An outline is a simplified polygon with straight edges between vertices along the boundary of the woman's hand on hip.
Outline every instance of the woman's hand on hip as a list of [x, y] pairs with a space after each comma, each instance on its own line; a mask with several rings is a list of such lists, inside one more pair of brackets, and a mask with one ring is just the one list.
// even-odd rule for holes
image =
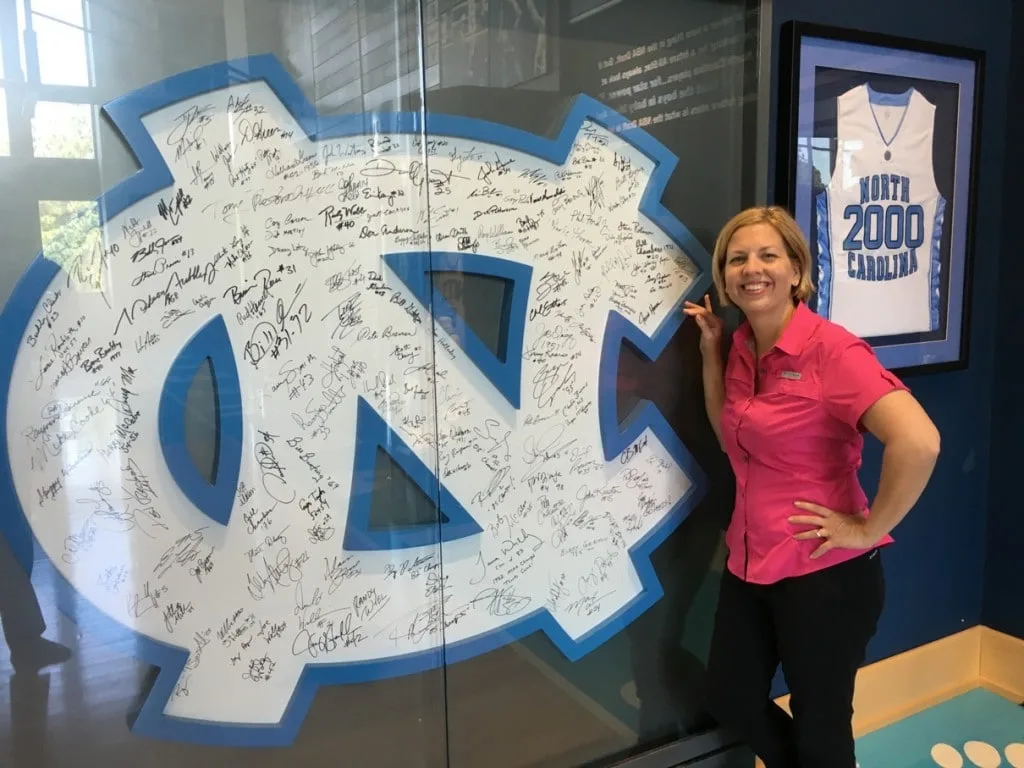
[[720, 354], [722, 337], [724, 325], [723, 321], [713, 313], [709, 295], [705, 293], [703, 306], [689, 301], [684, 302], [683, 313], [694, 319], [701, 331], [700, 344], [702, 355], [715, 354]]
[[821, 505], [797, 500], [793, 505], [813, 514], [806, 515], [795, 515], [788, 518], [790, 523], [811, 526], [811, 528], [794, 534], [794, 538], [799, 540], [822, 539], [822, 544], [810, 555], [811, 559], [816, 559], [836, 548], [866, 550], [876, 544], [880, 539], [868, 526], [868, 520], [862, 516], [837, 512]]

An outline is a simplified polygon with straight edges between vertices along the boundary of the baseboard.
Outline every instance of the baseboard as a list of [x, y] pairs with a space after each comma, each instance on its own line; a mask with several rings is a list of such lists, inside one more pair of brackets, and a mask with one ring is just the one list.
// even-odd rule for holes
[[[865, 666], [858, 672], [854, 702], [854, 732], [859, 736], [921, 711], [978, 686], [982, 639], [982, 627], [975, 627]], [[788, 712], [788, 695], [777, 700]]]
[[[858, 672], [854, 702], [854, 733], [859, 737], [913, 715], [976, 688], [983, 687], [1015, 703], [1024, 703], [1024, 640], [981, 626], [977, 626], [863, 667]], [[789, 713], [789, 695], [775, 700]], [[763, 764], [757, 759], [756, 768], [763, 768]]]
[[983, 685], [1009, 699], [1019, 703], [1024, 701], [1024, 640], [987, 628], [982, 628], [982, 635], [979, 676]]
[[[854, 732], [858, 737], [891, 724], [976, 688], [983, 687], [1016, 703], [1024, 702], [1024, 640], [981, 626], [977, 626], [863, 667], [858, 672], [854, 702]], [[775, 700], [789, 713], [789, 695]], [[758, 760], [755, 766], [764, 768]]]

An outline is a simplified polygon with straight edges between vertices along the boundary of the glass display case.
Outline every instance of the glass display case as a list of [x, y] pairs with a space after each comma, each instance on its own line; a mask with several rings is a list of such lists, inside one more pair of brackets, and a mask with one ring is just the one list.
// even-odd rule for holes
[[131, 0], [0, 0], [0, 205], [4, 454], [0, 522], [0, 596], [6, 653], [0, 650], [0, 753], [7, 766], [250, 766], [352, 764], [368, 768], [562, 766], [730, 764], [729, 739], [704, 712], [704, 670], [733, 490], [730, 471], [704, 414], [697, 332], [679, 307], [710, 289], [709, 254], [719, 227], [735, 211], [763, 197], [762, 3], [745, 0]]

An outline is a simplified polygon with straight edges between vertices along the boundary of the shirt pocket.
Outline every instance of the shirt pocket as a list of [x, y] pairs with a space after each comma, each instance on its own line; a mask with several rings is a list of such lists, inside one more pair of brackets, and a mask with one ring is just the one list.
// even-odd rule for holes
[[799, 455], [801, 464], [823, 449], [823, 441], [829, 437], [827, 410], [825, 406], [821, 384], [813, 379], [793, 379], [781, 378], [777, 374], [765, 381], [765, 388], [759, 398], [760, 409], [763, 413], [762, 426], [767, 441], [783, 450], [795, 461]]
[[821, 401], [821, 388], [819, 382], [812, 379], [794, 379], [777, 375], [766, 381], [762, 393], [768, 395], [775, 395], [782, 399], [790, 397], [805, 400]]

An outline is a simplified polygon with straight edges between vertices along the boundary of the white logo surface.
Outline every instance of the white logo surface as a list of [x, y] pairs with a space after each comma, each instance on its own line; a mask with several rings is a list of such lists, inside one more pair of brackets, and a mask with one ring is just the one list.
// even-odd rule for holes
[[[294, 736], [317, 685], [402, 674], [477, 655], [541, 628], [573, 659], [616, 633], [661, 594], [647, 557], [701, 496], [702, 473], [653, 407], [647, 404], [620, 432], [614, 377], [622, 339], [655, 356], [678, 326], [680, 302], [706, 286], [706, 253], [657, 202], [672, 160], [652, 139], [613, 120], [595, 102], [580, 100], [558, 138], [547, 139], [472, 120], [436, 118], [423, 129], [415, 116], [367, 116], [333, 126], [317, 118], [273, 59], [257, 57], [239, 79], [237, 66], [217, 65], [130, 95], [108, 109], [142, 161], [143, 171], [102, 198], [98, 240], [58, 266], [43, 258], [33, 265], [5, 313], [6, 326], [25, 330], [6, 342], [6, 431], [11, 489], [39, 547], [72, 590], [138, 643], [139, 654], [163, 669], [135, 728], [170, 738], [249, 744], [285, 743]], [[485, 274], [505, 285], [505, 327], [496, 354], [436, 289], [447, 272]], [[370, 517], [374, 478], [381, 455], [388, 456], [439, 510], [437, 524], [378, 528]], [[213, 481], [201, 475], [186, 449], [185, 403], [196, 369], [210, 359], [217, 390], [219, 439]]]

